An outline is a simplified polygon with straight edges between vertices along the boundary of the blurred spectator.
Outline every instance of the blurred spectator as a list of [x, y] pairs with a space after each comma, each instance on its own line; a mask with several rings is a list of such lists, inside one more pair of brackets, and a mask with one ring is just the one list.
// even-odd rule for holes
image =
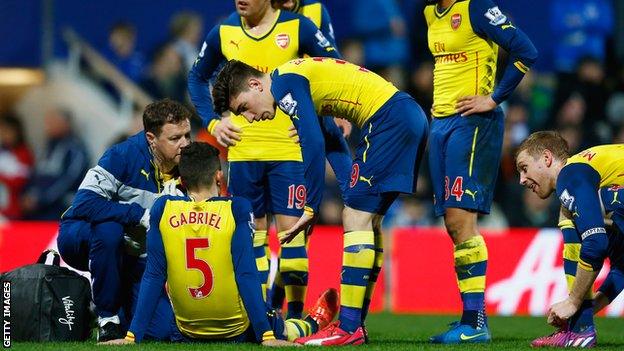
[[422, 108], [426, 115], [430, 117], [431, 113], [431, 109], [433, 102], [433, 63], [430, 61], [424, 61], [415, 68], [411, 74], [407, 92], [415, 99]]
[[392, 0], [360, 0], [352, 4], [352, 17], [353, 31], [363, 43], [364, 49], [364, 62], [366, 67], [378, 73], [394, 83], [401, 90], [403, 85], [403, 74], [402, 67], [408, 60], [408, 43], [406, 25], [396, 1]]
[[109, 30], [108, 47], [103, 51], [103, 55], [126, 76], [133, 81], [138, 82], [142, 77], [145, 64], [145, 60], [143, 55], [136, 51], [136, 29], [131, 23], [125, 22], [118, 22]]
[[345, 40], [340, 47], [341, 53], [346, 61], [353, 63], [357, 65], [363, 66], [365, 65], [364, 58], [364, 50], [363, 46], [361, 42], [357, 40]]
[[393, 217], [391, 225], [394, 226], [401, 226], [405, 227], [414, 226], [430, 226], [434, 224], [435, 218], [433, 215], [433, 207], [430, 198], [423, 199], [413, 196], [403, 196], [400, 200], [400, 205]]
[[555, 103], [553, 107], [557, 117], [556, 125], [568, 124], [581, 125], [586, 131], [585, 135], [589, 144], [605, 143], [610, 139], [610, 135], [604, 136], [600, 129], [602, 124], [606, 123], [606, 113], [605, 109], [609, 96], [609, 91], [606, 85], [605, 77], [606, 75], [604, 66], [595, 58], [587, 57], [580, 61], [574, 77], [566, 81], [560, 80], [555, 99]]
[[72, 125], [72, 117], [69, 111], [58, 108], [54, 108], [47, 111], [45, 118], [46, 149], [43, 157], [37, 159], [35, 169], [30, 178], [24, 194], [21, 200], [24, 218], [36, 220], [58, 220], [63, 212], [69, 207], [74, 194], [89, 166], [90, 162], [84, 143], [75, 135]]
[[0, 117], [0, 163], [3, 167], [0, 167], [0, 218], [17, 219], [21, 218], [21, 210], [20, 197], [22, 190], [25, 185], [34, 162], [32, 154], [25, 140], [23, 126], [20, 120], [15, 116], [11, 114]]
[[158, 100], [168, 98], [181, 102], [186, 102], [186, 72], [183, 70], [182, 61], [173, 44], [168, 43], [156, 49], [148, 74], [140, 84], [146, 92], [154, 98]]
[[560, 126], [557, 130], [566, 141], [568, 145], [571, 154], [575, 154], [579, 152], [588, 147], [592, 146], [591, 144], [587, 144], [584, 131], [580, 125], [568, 124]]
[[556, 116], [556, 127], [567, 125], [579, 126], [583, 124], [585, 116], [586, 110], [586, 104], [584, 98], [578, 93], [573, 93], [565, 100], [558, 112]]
[[405, 14], [405, 18], [407, 25], [409, 44], [409, 60], [408, 64], [411, 66], [416, 66], [425, 61], [431, 61], [433, 58], [431, 52], [428, 47], [427, 26], [423, 11], [427, 1], [423, 0], [402, 0], [401, 4]]
[[549, 198], [545, 200], [540, 199], [537, 195], [530, 190], [526, 188], [522, 190], [522, 201], [517, 208], [517, 212], [512, 216], [509, 217], [509, 225], [515, 227], [556, 227], [558, 222], [559, 206], [557, 201], [552, 201], [553, 198]]
[[528, 122], [529, 118], [529, 113], [527, 105], [511, 100], [510, 101], [507, 108], [505, 123], [509, 125], [508, 130], [506, 127], [506, 133], [510, 133], [512, 146], [514, 147], [520, 144], [530, 133]]
[[610, 96], [606, 106], [606, 111], [607, 117], [609, 121], [613, 126], [618, 127], [624, 126], [624, 92], [617, 92]]
[[551, 17], [552, 41], [554, 45], [554, 57], [555, 69], [560, 73], [573, 73], [579, 62], [584, 57], [590, 56], [597, 58], [600, 63], [604, 62], [606, 51], [606, 42], [614, 27], [614, 13], [611, 0], [552, 0], [551, 5]]
[[199, 53], [199, 48], [203, 30], [203, 22], [201, 16], [193, 12], [185, 11], [177, 14], [172, 18], [169, 27], [174, 49], [181, 58], [185, 71], [189, 71], [197, 57]]
[[320, 211], [319, 224], [328, 225], [342, 225], [342, 217], [343, 203], [339, 198], [333, 197], [328, 198], [324, 198], [321, 206]]

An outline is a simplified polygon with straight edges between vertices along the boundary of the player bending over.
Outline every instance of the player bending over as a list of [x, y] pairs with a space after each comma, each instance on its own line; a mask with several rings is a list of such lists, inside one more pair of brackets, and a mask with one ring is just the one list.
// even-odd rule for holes
[[[624, 224], [618, 197], [619, 191], [612, 191], [624, 185], [624, 144], [601, 145], [590, 148], [570, 157], [566, 141], [556, 132], [544, 131], [531, 134], [518, 148], [516, 162], [521, 184], [536, 193], [540, 198], [545, 199], [555, 192], [561, 203], [560, 227], [564, 237], [564, 268], [570, 292], [566, 299], [551, 306], [547, 322], [562, 329], [551, 335], [534, 340], [531, 346], [571, 347], [593, 347], [596, 342], [596, 333], [593, 318], [594, 309], [591, 288], [606, 258], [610, 259], [613, 269], [600, 290], [599, 301], [601, 305], [617, 296], [622, 286], [622, 269], [624, 265], [624, 245], [621, 234]], [[605, 227], [605, 216], [613, 222], [613, 231]]]
[[399, 91], [389, 82], [362, 67], [340, 60], [328, 58], [307, 58], [293, 60], [278, 67], [270, 73], [264, 73], [236, 60], [229, 61], [218, 75], [214, 87], [213, 96], [218, 113], [228, 110], [242, 115], [250, 122], [273, 119], [276, 114], [276, 106], [291, 117], [300, 138], [305, 168], [306, 182], [310, 187], [303, 215], [296, 225], [281, 235], [281, 242], [287, 242], [312, 223], [318, 212], [321, 199], [325, 172], [324, 138], [318, 116], [341, 116], [358, 126], [362, 131], [352, 168], [351, 181], [343, 196], [346, 205], [342, 215], [344, 230], [343, 264], [341, 278], [341, 307], [339, 320], [311, 337], [298, 339], [298, 343], [324, 345], [358, 345], [364, 343], [366, 338], [364, 323], [377, 278], [383, 262], [383, 250], [381, 222], [387, 210], [400, 193], [414, 193], [419, 162], [426, 143], [428, 122], [420, 106], [407, 94]]

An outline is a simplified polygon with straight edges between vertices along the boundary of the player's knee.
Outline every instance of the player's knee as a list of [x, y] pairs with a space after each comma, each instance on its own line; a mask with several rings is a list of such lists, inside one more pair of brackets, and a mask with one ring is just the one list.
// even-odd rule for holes
[[355, 209], [345, 206], [342, 214], [343, 226], [345, 231], [366, 230], [372, 230], [373, 226], [373, 219], [375, 214]]
[[464, 210], [458, 209], [460, 211], [454, 211], [455, 209], [447, 209], [447, 211], [444, 219], [446, 230], [456, 244], [463, 242], [478, 234], [478, 230], [476, 224], [476, 214]]
[[92, 226], [91, 246], [97, 246], [98, 249], [107, 251], [112, 250], [117, 250], [120, 248], [123, 241], [124, 230], [122, 225], [118, 223], [114, 222], [103, 222]]

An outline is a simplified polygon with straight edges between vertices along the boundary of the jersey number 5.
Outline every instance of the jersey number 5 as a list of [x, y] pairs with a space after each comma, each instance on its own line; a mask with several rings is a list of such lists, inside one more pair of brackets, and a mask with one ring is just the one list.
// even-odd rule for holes
[[211, 293], [213, 286], [213, 276], [212, 269], [205, 260], [195, 257], [195, 249], [205, 249], [209, 247], [209, 243], [208, 238], [188, 238], [186, 241], [186, 268], [199, 270], [202, 273], [204, 282], [201, 286], [194, 288], [189, 287], [188, 290], [191, 296], [196, 299], [200, 299], [206, 297]]

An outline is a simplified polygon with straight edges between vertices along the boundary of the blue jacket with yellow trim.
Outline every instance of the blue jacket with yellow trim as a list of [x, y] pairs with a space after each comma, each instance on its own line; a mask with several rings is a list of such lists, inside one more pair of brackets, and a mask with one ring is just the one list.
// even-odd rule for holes
[[109, 148], [99, 160], [97, 165], [89, 170], [85, 176], [73, 201], [71, 206], [62, 216], [61, 220], [81, 220], [93, 223], [111, 221], [126, 225], [135, 225], [139, 223], [145, 209], [150, 208], [156, 199], [160, 189], [158, 171], [153, 164], [145, 133], [142, 131], [120, 143], [116, 144]]

